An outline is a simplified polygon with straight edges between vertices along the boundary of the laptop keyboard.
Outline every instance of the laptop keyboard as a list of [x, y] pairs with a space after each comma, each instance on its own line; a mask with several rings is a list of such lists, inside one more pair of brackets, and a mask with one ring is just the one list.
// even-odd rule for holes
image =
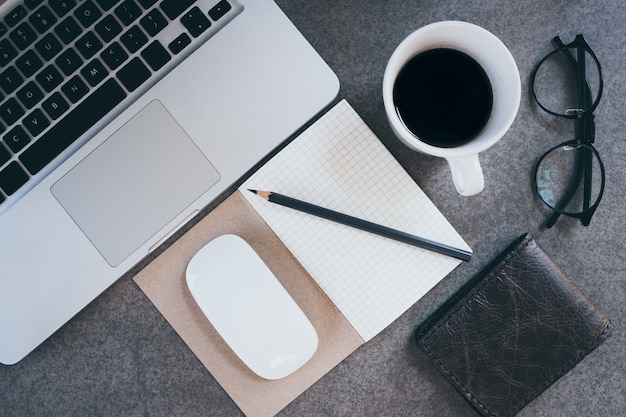
[[0, 212], [32, 187], [88, 139], [93, 127], [103, 125], [114, 117], [238, 14], [244, 8], [234, 0], [26, 0], [13, 8], [0, 22]]

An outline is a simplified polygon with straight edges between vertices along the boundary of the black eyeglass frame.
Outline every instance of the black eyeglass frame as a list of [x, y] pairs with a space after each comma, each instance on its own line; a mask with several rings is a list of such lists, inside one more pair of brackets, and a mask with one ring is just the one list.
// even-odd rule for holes
[[[558, 48], [548, 54], [536, 65], [531, 74], [531, 90], [536, 103], [546, 112], [555, 116], [576, 120], [576, 139], [564, 142], [548, 150], [538, 161], [535, 168], [535, 190], [544, 204], [554, 211], [553, 215], [547, 220], [545, 226], [550, 229], [562, 214], [567, 216], [579, 219], [583, 226], [588, 226], [592, 217], [596, 210], [604, 192], [605, 180], [605, 172], [603, 162], [593, 144], [595, 140], [595, 119], [594, 112], [598, 105], [603, 92], [603, 82], [601, 66], [597, 57], [581, 34], [575, 37], [573, 42], [565, 45], [558, 35], [552, 41]], [[578, 75], [577, 79], [579, 95], [578, 100], [580, 104], [579, 109], [568, 109], [561, 113], [556, 112], [544, 106], [538, 98], [535, 83], [537, 72], [543, 63], [559, 53], [563, 53]], [[558, 148], [569, 147], [579, 150], [577, 161], [578, 168], [571, 184], [572, 185], [558, 204], [552, 205], [545, 201], [539, 191], [538, 183], [539, 167], [546, 156]], [[597, 96], [590, 106], [585, 106], [592, 98], [591, 91], [587, 82], [585, 72], [585, 51], [594, 60], [598, 70], [599, 79]], [[590, 205], [591, 193], [591, 174], [594, 155], [599, 163], [601, 178], [600, 189], [594, 204]], [[583, 210], [578, 212], [570, 212], [565, 209], [575, 194], [582, 181], [583, 183]], [[573, 56], [571, 52], [574, 48], [577, 52], [577, 57]]]

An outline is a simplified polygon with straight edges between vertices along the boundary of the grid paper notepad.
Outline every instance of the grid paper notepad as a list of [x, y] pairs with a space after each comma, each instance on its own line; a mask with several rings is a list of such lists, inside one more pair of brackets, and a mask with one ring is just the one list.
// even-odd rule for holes
[[344, 99], [276, 155], [241, 186], [240, 191], [366, 342], [390, 324], [457, 266], [461, 261], [271, 203], [246, 190], [248, 189], [267, 190], [287, 195], [304, 201], [466, 250], [470, 248], [348, 103]]

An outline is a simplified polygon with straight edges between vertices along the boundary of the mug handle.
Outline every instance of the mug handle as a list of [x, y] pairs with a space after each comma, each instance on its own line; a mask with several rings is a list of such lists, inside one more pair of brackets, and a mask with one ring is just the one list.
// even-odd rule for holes
[[471, 196], [480, 193], [484, 188], [484, 178], [477, 154], [451, 158], [446, 158], [451, 170], [453, 181], [458, 193], [464, 196]]

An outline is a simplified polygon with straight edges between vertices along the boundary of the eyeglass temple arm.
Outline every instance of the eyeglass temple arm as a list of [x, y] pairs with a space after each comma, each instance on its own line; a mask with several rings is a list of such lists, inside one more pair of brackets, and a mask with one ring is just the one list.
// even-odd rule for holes
[[[577, 48], [577, 65], [578, 100], [581, 109], [589, 108], [591, 99], [585, 73], [586, 63], [586, 57], [584, 49]], [[583, 184], [583, 212], [587, 211], [590, 206], [592, 178], [592, 166], [593, 162], [591, 152], [583, 146], [580, 150], [582, 160]], [[594, 124], [593, 115], [587, 120], [577, 120], [577, 140], [582, 140], [586, 142], [593, 142], [594, 138], [594, 134], [591, 130]]]

